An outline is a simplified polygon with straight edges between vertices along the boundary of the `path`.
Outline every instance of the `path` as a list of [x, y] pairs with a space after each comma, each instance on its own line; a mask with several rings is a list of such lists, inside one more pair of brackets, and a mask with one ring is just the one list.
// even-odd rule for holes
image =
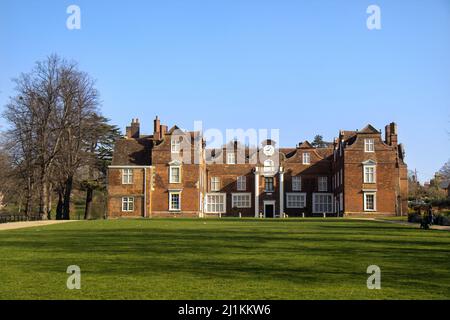
[[31, 227], [44, 226], [56, 224], [65, 223], [74, 221], [76, 220], [57, 220], [59, 221], [53, 220], [50, 220], [46, 221], [36, 221], [18, 222], [6, 223], [0, 224], [0, 231], [5, 230], [9, 230], [25, 228]]
[[[404, 221], [388, 220], [381, 219], [375, 218], [354, 218], [352, 219], [360, 220], [364, 220], [381, 222], [398, 224], [413, 227], [419, 228], [421, 226], [417, 223], [412, 223]], [[443, 226], [437, 225], [433, 225], [429, 227], [431, 228], [429, 229], [437, 230], [441, 230], [450, 231], [450, 226]]]

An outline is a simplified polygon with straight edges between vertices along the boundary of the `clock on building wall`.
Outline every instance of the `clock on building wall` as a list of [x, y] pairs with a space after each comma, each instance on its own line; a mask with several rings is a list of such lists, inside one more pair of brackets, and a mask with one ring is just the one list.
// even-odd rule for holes
[[265, 155], [270, 157], [271, 156], [275, 153], [275, 149], [274, 146], [270, 145], [266, 145], [265, 147], [264, 145], [263, 152]]

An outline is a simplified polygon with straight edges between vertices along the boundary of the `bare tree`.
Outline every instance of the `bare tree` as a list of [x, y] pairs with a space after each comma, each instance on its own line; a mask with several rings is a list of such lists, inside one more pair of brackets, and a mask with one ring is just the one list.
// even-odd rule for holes
[[58, 195], [57, 218], [70, 219], [70, 203], [75, 177], [79, 168], [90, 163], [93, 153], [91, 149], [93, 136], [97, 135], [98, 126], [105, 124], [98, 112], [99, 99], [98, 93], [94, 86], [94, 81], [85, 73], [78, 70], [76, 63], [66, 61], [53, 54], [42, 62], [38, 62], [33, 70], [29, 73], [20, 75], [15, 81], [16, 85], [16, 96], [12, 97], [3, 115], [9, 124], [9, 130], [5, 133], [7, 150], [26, 190], [25, 201], [25, 213], [31, 212], [33, 199], [37, 193], [39, 212], [44, 219], [51, 217], [51, 196], [54, 189]]

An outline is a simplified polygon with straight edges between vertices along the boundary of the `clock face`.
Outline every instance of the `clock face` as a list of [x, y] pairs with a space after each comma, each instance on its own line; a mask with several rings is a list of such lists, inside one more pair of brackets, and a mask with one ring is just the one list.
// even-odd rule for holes
[[264, 154], [267, 156], [272, 156], [274, 154], [275, 150], [275, 148], [271, 145], [266, 145], [263, 149]]

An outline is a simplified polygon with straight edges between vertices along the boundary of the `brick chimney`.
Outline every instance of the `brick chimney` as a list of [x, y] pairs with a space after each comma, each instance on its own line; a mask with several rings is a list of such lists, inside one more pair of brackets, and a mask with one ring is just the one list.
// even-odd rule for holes
[[139, 119], [135, 118], [137, 119], [132, 119], [131, 125], [126, 127], [126, 134], [127, 138], [139, 138], [140, 134], [140, 126]]
[[397, 124], [394, 122], [393, 122], [388, 125], [386, 125], [385, 130], [385, 140], [386, 144], [393, 146], [397, 146], [398, 142], [397, 128]]
[[155, 140], [161, 140], [161, 128], [160, 121], [158, 116], [157, 115], [154, 121], [154, 131], [153, 136]]
[[167, 133], [168, 129], [167, 125], [161, 125], [160, 128], [161, 135], [161, 139], [163, 139], [165, 134]]
[[397, 124], [393, 122], [390, 124], [391, 138], [391, 145], [396, 146], [398, 145], [398, 139]]

